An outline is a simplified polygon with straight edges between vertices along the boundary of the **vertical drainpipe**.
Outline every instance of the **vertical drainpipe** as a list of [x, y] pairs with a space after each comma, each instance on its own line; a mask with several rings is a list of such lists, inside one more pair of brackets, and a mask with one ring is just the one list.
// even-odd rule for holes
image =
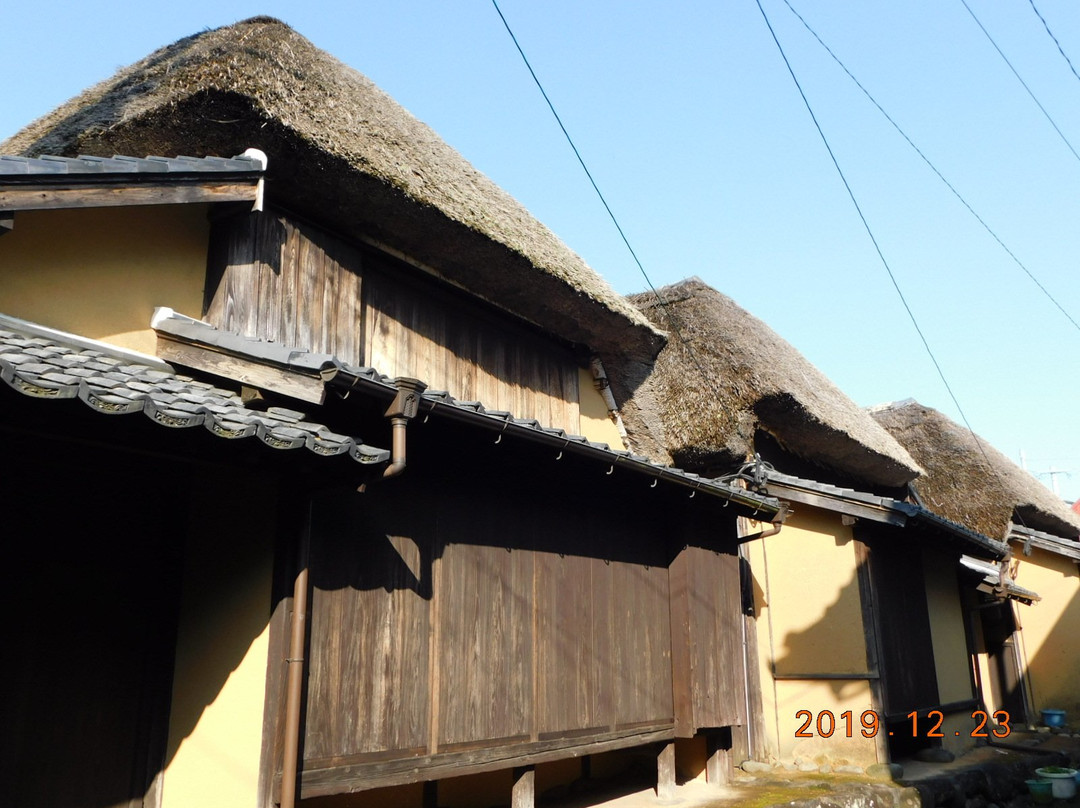
[[[309, 574], [308, 548], [310, 541], [311, 509], [310, 505], [294, 586], [289, 651], [287, 659], [286, 704], [280, 808], [294, 808], [298, 789], [299, 757], [307, 619]], [[394, 379], [397, 395], [384, 415], [391, 419], [392, 429], [391, 463], [385, 468], [381, 480], [401, 475], [406, 468], [406, 424], [417, 415], [421, 396], [427, 385], [411, 377]], [[367, 488], [363, 484], [358, 490], [362, 492]]]
[[300, 724], [303, 690], [308, 601], [310, 528], [312, 506], [310, 502], [298, 559], [298, 568], [294, 583], [289, 649], [287, 658], [286, 707], [283, 747], [283, 759], [280, 808], [294, 808], [298, 789], [299, 748], [301, 728]]

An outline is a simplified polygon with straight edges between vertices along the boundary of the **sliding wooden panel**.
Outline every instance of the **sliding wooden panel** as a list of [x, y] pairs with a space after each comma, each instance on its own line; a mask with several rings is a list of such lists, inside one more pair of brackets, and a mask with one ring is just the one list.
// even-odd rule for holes
[[537, 683], [538, 737], [543, 738], [589, 730], [601, 731], [611, 726], [614, 718], [611, 687], [611, 631], [609, 614], [612, 579], [611, 566], [599, 559], [546, 552], [536, 554]]
[[415, 509], [406, 508], [393, 497], [364, 500], [349, 493], [317, 502], [312, 515], [310, 648], [305, 757], [314, 761], [378, 752], [422, 753], [428, 742], [430, 596], [432, 552], [431, 520]]
[[532, 721], [532, 595], [533, 553], [500, 547], [453, 544], [445, 547], [437, 565], [436, 580], [439, 616], [438, 633], [438, 747], [440, 751], [471, 744], [529, 740]]

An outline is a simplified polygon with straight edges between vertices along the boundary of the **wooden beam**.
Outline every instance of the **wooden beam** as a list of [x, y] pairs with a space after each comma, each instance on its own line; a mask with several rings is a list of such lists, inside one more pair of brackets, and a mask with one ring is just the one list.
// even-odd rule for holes
[[656, 792], [658, 800], [674, 800], [675, 796], [676, 782], [675, 755], [675, 742], [670, 742], [661, 746], [657, 759], [657, 781]]
[[322, 379], [243, 359], [202, 347], [174, 340], [158, 331], [157, 355], [166, 361], [203, 371], [253, 387], [260, 388], [311, 403], [322, 404], [325, 399], [325, 386]]
[[719, 731], [709, 732], [706, 736], [707, 751], [706, 772], [706, 780], [710, 785], [721, 786], [730, 784], [734, 776], [734, 768], [731, 727]]
[[244, 181], [161, 182], [122, 184], [104, 184], [68, 183], [63, 185], [51, 183], [0, 187], [0, 210], [8, 211], [25, 210], [43, 210], [96, 207], [197, 203], [240, 202], [255, 203], [257, 196], [257, 179]]
[[841, 514], [904, 527], [907, 522], [906, 515], [881, 506], [875, 506], [807, 491], [787, 486], [781, 483], [769, 482], [766, 487], [769, 495], [788, 501], [809, 505]]
[[584, 738], [566, 738], [499, 746], [425, 756], [405, 755], [396, 759], [344, 760], [340, 759], [306, 760], [304, 770], [301, 774], [301, 799], [411, 783], [423, 780], [462, 776], [518, 766], [527, 766], [671, 740], [674, 736], [672, 726], [661, 729], [621, 730]]
[[512, 789], [511, 808], [535, 808], [535, 799], [536, 795], [535, 784], [535, 766], [527, 766], [514, 769], [514, 781]]

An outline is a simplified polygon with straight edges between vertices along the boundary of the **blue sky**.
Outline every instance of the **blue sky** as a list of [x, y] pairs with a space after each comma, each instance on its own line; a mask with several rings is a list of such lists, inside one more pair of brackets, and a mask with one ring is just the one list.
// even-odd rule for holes
[[[913, 397], [960, 420], [834, 170], [754, 1], [642, 3], [501, 0], [501, 7], [651, 277], [658, 287], [695, 274], [729, 295], [784, 336], [862, 406]], [[7, 78], [0, 110], [0, 139], [128, 63], [182, 36], [257, 14], [275, 15], [373, 80], [530, 209], [623, 293], [646, 286], [551, 117], [489, 0], [402, 2], [192, 2], [158, 5], [86, 0], [76, 13], [43, 15], [39, 6], [8, 0], [0, 33], [0, 73]], [[1064, 498], [1080, 497], [1080, 331], [1053, 306], [892, 129], [779, 0], [761, 0], [868, 221], [974, 431], [1015, 460], [1023, 450], [1033, 472], [1072, 471], [1057, 477]], [[789, 0], [1056, 300], [1080, 322], [1080, 166], [958, 0], [895, 3]], [[967, 1], [1076, 150], [1080, 152], [1080, 84], [1026, 0]], [[1080, 69], [1080, 6], [1072, 0], [1034, 0], [1064, 49]]]

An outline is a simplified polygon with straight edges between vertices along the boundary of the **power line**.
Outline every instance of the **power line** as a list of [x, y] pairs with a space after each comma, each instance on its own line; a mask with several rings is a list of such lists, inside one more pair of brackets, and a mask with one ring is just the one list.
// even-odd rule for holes
[[765, 11], [760, 0], [754, 0], [760, 12], [822, 141], [884, 268], [908, 315], [948, 394], [979, 449], [989, 469], [993, 472], [993, 467], [985, 450], [966, 416], [898, 283], [894, 274], [879, 245], [868, 222], [823, 130]]
[[1053, 41], [1061, 55], [1065, 60], [1074, 76], [1080, 81], [1080, 76], [1070, 59], [1063, 49], [1059, 41], [1050, 28], [1047, 22], [1036, 6], [1034, 0], [1028, 0], [1034, 12], [1042, 23], [1047, 33]]
[[970, 15], [1020, 83], [1024, 88], [1076, 159], [1080, 162], [1080, 156], [1058, 126], [1054, 120], [1024, 80], [969, 6], [966, 0], [960, 0]]
[[653, 284], [615, 215], [604, 196], [562, 120], [555, 108], [499, 6], [497, 0], [492, 0], [493, 5], [518, 52], [588, 179], [598, 197], [649, 288], [657, 299], [674, 333], [686, 351], [704, 381], [719, 398], [719, 392], [713, 380], [705, 370], [689, 342], [684, 336], [674, 313], [669, 307], [666, 301]]
[[784, 0], [785, 5], [837, 64], [932, 171], [1015, 263], [1072, 324], [1080, 332], [1080, 325], [1002, 240], [998, 235], [974, 209], [900, 126], [821, 38], [818, 34], [791, 4], [790, 0]]

